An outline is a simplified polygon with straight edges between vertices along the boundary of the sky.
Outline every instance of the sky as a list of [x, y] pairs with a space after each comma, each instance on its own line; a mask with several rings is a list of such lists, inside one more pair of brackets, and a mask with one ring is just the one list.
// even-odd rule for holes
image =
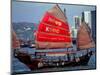
[[[52, 8], [55, 4], [43, 3], [29, 2], [22, 2], [18, 1], [20, 2], [13, 1], [12, 4], [12, 22], [28, 22], [35, 23], [39, 23], [40, 19], [42, 18], [46, 11]], [[81, 16], [83, 11], [92, 11], [96, 10], [96, 7], [94, 6], [80, 5], [76, 5], [62, 4], [58, 4], [63, 11], [65, 7], [66, 11], [66, 15], [68, 19], [69, 24], [72, 26], [74, 25], [74, 18], [72, 17], [77, 16]]]

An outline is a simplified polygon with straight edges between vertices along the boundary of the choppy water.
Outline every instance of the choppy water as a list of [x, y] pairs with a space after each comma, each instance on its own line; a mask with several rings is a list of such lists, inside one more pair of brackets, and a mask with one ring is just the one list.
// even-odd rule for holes
[[[50, 68], [40, 69], [32, 71], [33, 72], [44, 72], [57, 71], [63, 71], [76, 70], [90, 69], [95, 69], [96, 67], [95, 63], [96, 64], [95, 54], [93, 55], [92, 55], [89, 61], [87, 66], [80, 66], [72, 67], [68, 67], [60, 68], [62, 67], [58, 68], [59, 67], [55, 68], [57, 67], [53, 68]], [[25, 64], [21, 63], [18, 59], [13, 57], [12, 60], [12, 71], [17, 73], [18, 71], [18, 73], [27, 72], [31, 72], [31, 71]], [[30, 48], [23, 48], [23, 50], [28, 50], [28, 53], [34, 53], [34, 49]], [[94, 50], [94, 49], [93, 48], [93, 50]]]

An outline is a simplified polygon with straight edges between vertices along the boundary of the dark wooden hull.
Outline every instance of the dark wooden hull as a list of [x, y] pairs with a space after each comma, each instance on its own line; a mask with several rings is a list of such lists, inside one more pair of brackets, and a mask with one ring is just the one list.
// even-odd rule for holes
[[[17, 58], [23, 63], [26, 65], [32, 70], [40, 68], [44, 68], [45, 66], [45, 68], [58, 67], [63, 67], [67, 66], [65, 67], [70, 66], [74, 66], [87, 65], [90, 58], [92, 54], [92, 52], [88, 52], [87, 54], [82, 56], [78, 58], [76, 58], [71, 61], [66, 61], [54, 62], [52, 62], [56, 64], [54, 65], [52, 64], [53, 65], [49, 65], [48, 63], [42, 66], [43, 67], [38, 67], [38, 63], [41, 63], [39, 62], [43, 63], [43, 61], [39, 59], [31, 59], [31, 58], [28, 54], [24, 53], [19, 53], [21, 52], [17, 53], [16, 59]], [[63, 62], [65, 64], [60, 64]], [[60, 65], [55, 65], [57, 64], [58, 64]]]

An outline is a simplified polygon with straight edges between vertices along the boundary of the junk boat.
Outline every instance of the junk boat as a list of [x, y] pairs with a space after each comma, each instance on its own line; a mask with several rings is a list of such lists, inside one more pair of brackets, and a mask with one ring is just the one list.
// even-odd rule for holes
[[[89, 48], [91, 48], [95, 47], [95, 44], [91, 36], [91, 32], [89, 26], [84, 22], [83, 21], [79, 27], [78, 26], [77, 35], [76, 44], [77, 50], [74, 50], [73, 45], [71, 34], [70, 30], [71, 30], [67, 21], [67, 18], [64, 13], [57, 4], [54, 7], [47, 11], [46, 12], [43, 17], [38, 27], [37, 32], [36, 30], [34, 37], [35, 35], [35, 54], [29, 54], [26, 52], [22, 52], [17, 50], [16, 55], [15, 57], [19, 59], [21, 62], [25, 64], [32, 70], [40, 68], [49, 67], [59, 67], [72, 66], [87, 65], [90, 59], [94, 52]], [[76, 54], [82, 51], [86, 51], [86, 54], [82, 55], [83, 56], [76, 57]], [[50, 60], [47, 58], [48, 56], [52, 58], [53, 57], [58, 57], [58, 60]], [[31, 55], [34, 55], [35, 57], [36, 58], [31, 58]], [[73, 59], [71, 59], [71, 56], [73, 56]], [[64, 59], [60, 58], [62, 57], [66, 58]], [[65, 51], [62, 50], [64, 47]], [[61, 50], [57, 52], [56, 50]], [[67, 61], [66, 59], [67, 57]]]

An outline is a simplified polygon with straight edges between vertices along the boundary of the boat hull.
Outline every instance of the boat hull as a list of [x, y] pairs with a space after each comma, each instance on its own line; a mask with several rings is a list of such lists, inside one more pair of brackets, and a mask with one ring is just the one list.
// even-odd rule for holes
[[[56, 61], [56, 62], [52, 61], [51, 62], [45, 62], [45, 61], [43, 61], [42, 59], [37, 59], [35, 58], [35, 59], [31, 59], [31, 57], [27, 54], [26, 53], [20, 53], [21, 52], [17, 53], [17, 55], [16, 58], [18, 58], [21, 62], [28, 66], [31, 70], [34, 70], [34, 69], [39, 69], [39, 68], [51, 68], [51, 67], [69, 67], [69, 66], [80, 66], [80, 65], [87, 65], [92, 54], [92, 52], [90, 52], [85, 55], [82, 56], [78, 58], [73, 59], [72, 61], [59, 61], [58, 62]], [[50, 64], [50, 63], [52, 63]], [[40, 64], [41, 64], [41, 65]], [[40, 66], [39, 66], [40, 65]]]

